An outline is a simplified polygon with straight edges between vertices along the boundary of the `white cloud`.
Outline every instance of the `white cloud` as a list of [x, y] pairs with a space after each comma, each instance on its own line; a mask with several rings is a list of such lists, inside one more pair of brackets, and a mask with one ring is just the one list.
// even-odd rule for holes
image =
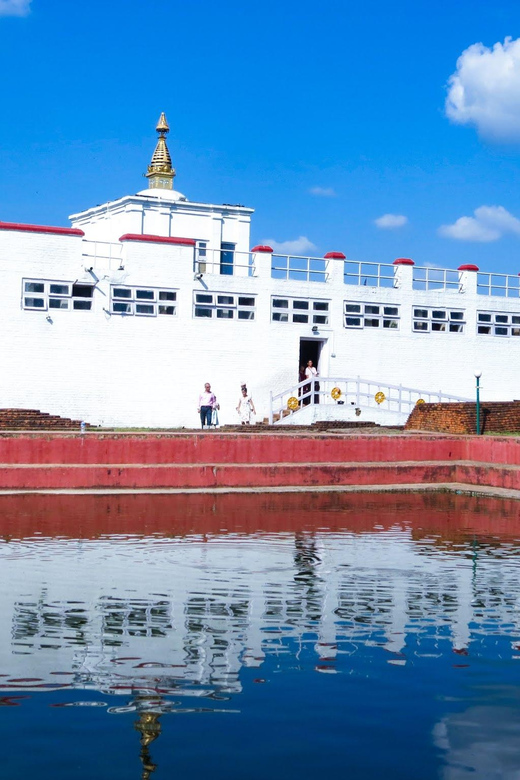
[[310, 194], [320, 197], [335, 197], [336, 193], [334, 189], [330, 187], [324, 187], [316, 186], [310, 188], [309, 191]]
[[507, 36], [503, 44], [498, 42], [490, 49], [481, 43], [475, 43], [463, 52], [457, 62], [457, 68], [448, 81], [448, 93], [445, 106], [447, 116], [455, 123], [474, 125], [483, 136], [500, 140], [520, 139], [520, 38], [515, 40]]
[[462, 216], [454, 223], [450, 225], [442, 225], [437, 232], [442, 236], [464, 241], [491, 242], [500, 239], [504, 234], [511, 233], [520, 235], [520, 220], [515, 217], [502, 206], [481, 206], [474, 211], [474, 216]]
[[374, 224], [381, 229], [393, 229], [401, 227], [408, 223], [408, 218], [403, 215], [392, 214], [388, 213], [374, 220]]
[[26, 16], [30, 11], [31, 0], [0, 0], [0, 16]]
[[299, 238], [282, 242], [278, 242], [273, 239], [266, 239], [261, 243], [271, 246], [276, 253], [285, 254], [291, 254], [302, 255], [313, 250], [316, 250], [316, 246], [305, 236], [300, 236]]

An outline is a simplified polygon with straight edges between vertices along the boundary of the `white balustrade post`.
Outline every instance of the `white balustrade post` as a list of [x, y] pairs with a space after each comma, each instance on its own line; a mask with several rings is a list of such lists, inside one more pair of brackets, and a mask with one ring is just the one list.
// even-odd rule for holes
[[394, 286], [405, 292], [412, 292], [413, 288], [413, 267], [415, 264], [413, 260], [409, 258], [398, 258], [393, 263], [395, 268], [394, 279]]
[[266, 279], [270, 279], [271, 275], [272, 259], [273, 249], [266, 245], [257, 245], [250, 250], [253, 258], [254, 276]]
[[465, 294], [469, 296], [477, 296], [477, 273], [479, 270], [478, 266], [471, 264], [465, 264], [458, 267], [459, 276], [459, 291], [461, 294]]

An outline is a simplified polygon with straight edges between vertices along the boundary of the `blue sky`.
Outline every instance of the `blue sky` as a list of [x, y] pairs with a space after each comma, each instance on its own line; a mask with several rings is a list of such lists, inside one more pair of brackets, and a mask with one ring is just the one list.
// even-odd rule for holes
[[341, 249], [351, 259], [391, 262], [395, 257], [410, 256], [418, 263], [451, 267], [474, 261], [484, 270], [520, 273], [520, 7], [517, 1], [441, 0], [434, 4], [407, 0], [324, 1], [264, 0], [260, 3], [164, 0], [158, 3], [115, 0], [80, 3], [62, 0], [0, 0], [0, 66], [2, 75], [0, 138], [0, 220], [66, 225], [68, 214], [143, 189], [147, 181], [142, 178], [155, 144], [155, 123], [164, 109], [170, 123], [169, 146], [177, 172], [176, 187], [194, 201], [241, 203], [255, 208], [252, 243], [272, 240], [302, 255]]

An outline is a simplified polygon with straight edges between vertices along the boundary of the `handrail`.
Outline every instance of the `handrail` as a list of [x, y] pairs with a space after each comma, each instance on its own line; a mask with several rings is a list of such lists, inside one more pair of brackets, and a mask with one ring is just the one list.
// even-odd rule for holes
[[202, 248], [197, 247], [195, 251], [194, 266], [194, 272], [197, 274], [203, 274], [229, 276], [256, 276], [253, 253], [234, 250]]
[[442, 268], [413, 266], [413, 280], [412, 282], [414, 290], [440, 290], [462, 292], [462, 283], [461, 279], [462, 275], [461, 271]]
[[[339, 402], [343, 404], [347, 402], [356, 406], [375, 409], [379, 407], [396, 414], [410, 413], [419, 399], [429, 402], [464, 402], [472, 399], [443, 392], [412, 388], [359, 377], [318, 377], [312, 380], [306, 379], [281, 392], [270, 394], [269, 422], [272, 426], [276, 414], [281, 416], [293, 415], [306, 405], [324, 404], [333, 405]], [[342, 396], [337, 401], [332, 398], [331, 389], [338, 386]], [[298, 399], [298, 406], [292, 410], [286, 405], [290, 397]], [[384, 401], [378, 404], [375, 395], [384, 392]]]
[[290, 255], [284, 255], [276, 253], [272, 255], [271, 276], [274, 279], [315, 282], [325, 283], [329, 281], [329, 261], [324, 258]]
[[477, 277], [477, 294], [481, 295], [499, 297], [520, 297], [520, 278], [518, 275], [484, 272], [478, 272]]

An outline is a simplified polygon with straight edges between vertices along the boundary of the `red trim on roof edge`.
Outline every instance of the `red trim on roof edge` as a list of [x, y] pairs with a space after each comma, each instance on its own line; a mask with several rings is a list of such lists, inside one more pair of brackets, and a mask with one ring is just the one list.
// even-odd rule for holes
[[462, 271], [472, 271], [477, 272], [479, 271], [479, 267], [473, 264], [464, 264], [460, 266], [459, 266], [457, 270]]
[[324, 259], [346, 259], [346, 255], [341, 252], [337, 252], [333, 251], [329, 252], [324, 255]]
[[122, 235], [119, 239], [120, 242], [127, 241], [137, 241], [155, 243], [173, 244], [177, 245], [196, 246], [196, 241], [188, 238], [170, 237], [147, 234], [132, 234], [130, 233]]
[[398, 258], [392, 263], [395, 265], [404, 265], [411, 266], [415, 265], [415, 264], [413, 260], [409, 258]]
[[8, 230], [26, 232], [43, 233], [59, 235], [84, 236], [84, 232], [80, 229], [61, 227], [47, 226], [17, 223], [4, 222], [0, 221], [0, 230]]
[[267, 245], [257, 245], [251, 249], [251, 252], [256, 252], [273, 253], [274, 250], [269, 246]]

